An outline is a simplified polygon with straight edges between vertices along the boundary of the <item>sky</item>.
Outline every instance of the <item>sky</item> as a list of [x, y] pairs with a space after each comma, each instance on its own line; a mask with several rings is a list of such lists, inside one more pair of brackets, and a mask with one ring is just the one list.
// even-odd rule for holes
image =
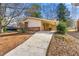
[[77, 6], [75, 7], [70, 4], [65, 4], [68, 9], [70, 12], [70, 17], [73, 19], [79, 19], [79, 6]]
[[[56, 18], [56, 14], [57, 6], [59, 4], [55, 3], [44, 3], [40, 4], [41, 6], [41, 8], [43, 8], [41, 11], [43, 18], [47, 18], [47, 14], [48, 15], [50, 15], [48, 18], [48, 19], [52, 19]], [[67, 7], [70, 12], [70, 18], [75, 19], [79, 19], [79, 7], [77, 6], [78, 7], [73, 7], [71, 3], [65, 3], [66, 9]], [[43, 11], [43, 9], [45, 9], [46, 7], [46, 10]], [[52, 11], [53, 12], [50, 11], [51, 9]]]
[[[57, 18], [56, 15], [57, 5], [59, 4], [55, 3], [39, 3], [40, 7], [41, 5], [41, 11], [40, 9], [42, 18], [45, 18], [51, 20], [52, 19], [56, 19]], [[79, 19], [79, 7], [73, 7], [70, 3], [66, 3], [66, 5], [65, 3], [66, 9], [67, 7], [70, 12], [70, 17], [72, 20], [76, 20]], [[23, 15], [21, 15], [17, 18], [14, 20], [14, 22], [12, 21], [13, 22], [9, 24], [10, 26], [15, 24], [15, 23], [17, 20], [16, 19], [21, 20], [25, 17], [26, 17], [24, 13], [21, 14]], [[29, 3], [27, 4], [26, 2], [25, 4], [21, 4], [20, 8], [22, 9], [24, 6], [27, 8], [31, 6], [31, 2], [29, 5]], [[6, 14], [7, 15], [11, 12], [12, 12], [11, 8], [10, 11], [8, 8]], [[15, 5], [14, 7], [16, 7]], [[38, 4], [38, 3], [37, 2], [37, 4]], [[48, 15], [49, 15], [49, 16], [48, 17]]]
[[[58, 5], [57, 3], [39, 3], [40, 7], [41, 5], [41, 11], [40, 9], [42, 17], [42, 18], [55, 19], [56, 17], [57, 4]], [[67, 7], [70, 12], [70, 18], [74, 19], [78, 19], [79, 17], [79, 7], [74, 7], [73, 9], [73, 7], [70, 3], [66, 3], [65, 6]], [[26, 8], [29, 7], [30, 7], [31, 3], [30, 4], [28, 3], [29, 4], [25, 3]], [[8, 10], [7, 10], [8, 13], [12, 11]], [[21, 4], [21, 7], [24, 7], [22, 5], [24, 4]], [[21, 16], [25, 16], [23, 15], [25, 14], [21, 15]], [[27, 5], [29, 6], [26, 6]], [[48, 15], [49, 15], [49, 16], [48, 17]]]

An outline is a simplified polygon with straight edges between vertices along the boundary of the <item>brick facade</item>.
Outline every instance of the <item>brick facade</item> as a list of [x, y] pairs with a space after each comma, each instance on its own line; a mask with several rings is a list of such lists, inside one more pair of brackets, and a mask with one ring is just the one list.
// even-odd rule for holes
[[31, 31], [40, 31], [40, 27], [28, 27], [28, 30]]

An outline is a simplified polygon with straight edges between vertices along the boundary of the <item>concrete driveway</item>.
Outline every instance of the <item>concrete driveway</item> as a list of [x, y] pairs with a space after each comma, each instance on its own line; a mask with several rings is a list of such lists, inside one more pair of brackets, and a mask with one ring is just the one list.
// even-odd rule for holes
[[32, 34], [32, 37], [31, 37], [26, 41], [22, 44], [17, 47], [9, 52], [10, 53], [5, 54], [5, 56], [45, 56], [47, 51], [47, 49], [53, 34], [53, 32], [45, 31], [38, 31], [40, 32], [36, 32], [33, 36]]

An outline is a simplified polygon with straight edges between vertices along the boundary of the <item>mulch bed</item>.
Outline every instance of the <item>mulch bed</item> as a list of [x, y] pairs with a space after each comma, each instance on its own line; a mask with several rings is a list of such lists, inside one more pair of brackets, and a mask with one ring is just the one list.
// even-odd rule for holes
[[48, 46], [47, 56], [79, 56], [79, 40], [75, 38], [74, 37], [67, 34], [66, 35], [54, 34], [54, 35], [51, 40], [49, 47]]

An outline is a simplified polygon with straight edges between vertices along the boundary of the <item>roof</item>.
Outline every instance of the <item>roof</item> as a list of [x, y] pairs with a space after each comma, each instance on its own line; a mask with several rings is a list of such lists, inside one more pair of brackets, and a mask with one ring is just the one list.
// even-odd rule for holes
[[73, 6], [79, 6], [79, 3], [72, 3]]
[[56, 22], [56, 19], [52, 19], [50, 20], [41, 18], [31, 17], [27, 17], [22, 21], [27, 21], [27, 19], [31, 19], [41, 21], [51, 21]]
[[57, 19], [51, 20], [40, 18], [32, 17], [28, 17], [26, 18], [21, 22], [28, 22], [28, 20], [32, 20], [41, 21], [44, 23], [46, 23], [54, 25], [54, 23], [58, 22], [55, 20]]

